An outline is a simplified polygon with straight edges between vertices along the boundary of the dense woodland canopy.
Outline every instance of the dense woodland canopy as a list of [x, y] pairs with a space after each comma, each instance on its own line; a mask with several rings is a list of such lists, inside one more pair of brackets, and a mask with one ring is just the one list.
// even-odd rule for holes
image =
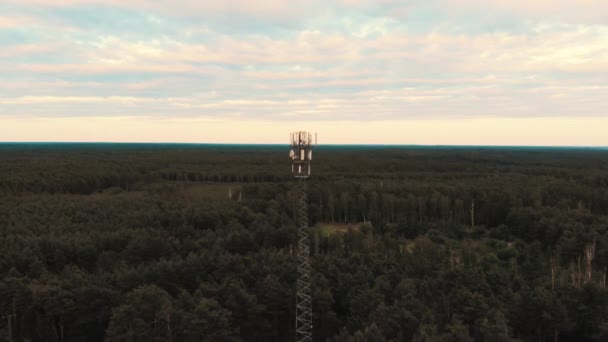
[[[42, 145], [1, 144], [0, 150], [0, 341], [136, 341], [293, 341], [296, 266], [294, 210], [296, 189], [290, 175], [286, 146], [243, 146], [70, 144]], [[309, 198], [312, 238], [314, 341], [608, 341], [608, 291], [605, 286], [608, 263], [608, 151], [587, 149], [493, 148], [319, 147], [315, 155]]]

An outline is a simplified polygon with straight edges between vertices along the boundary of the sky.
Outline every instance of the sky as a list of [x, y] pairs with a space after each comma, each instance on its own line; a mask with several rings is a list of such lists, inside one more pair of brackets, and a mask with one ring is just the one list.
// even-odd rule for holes
[[608, 146], [608, 3], [604, 0], [280, 0], [171, 0], [0, 0], [0, 141], [82, 141], [240, 143], [287, 143], [289, 131], [306, 130], [319, 133], [319, 143], [462, 145], [537, 145]]

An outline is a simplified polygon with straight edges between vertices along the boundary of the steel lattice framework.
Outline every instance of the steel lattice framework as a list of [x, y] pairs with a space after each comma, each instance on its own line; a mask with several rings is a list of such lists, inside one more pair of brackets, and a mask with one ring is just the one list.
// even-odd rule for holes
[[296, 300], [296, 341], [301, 342], [312, 341], [312, 310], [311, 285], [310, 278], [311, 268], [309, 256], [310, 250], [309, 244], [308, 221], [307, 184], [305, 179], [298, 179], [298, 239], [297, 258], [299, 263], [298, 268], [298, 274]]
[[309, 257], [310, 251], [309, 238], [307, 184], [307, 180], [311, 174], [310, 164], [312, 159], [312, 135], [307, 132], [296, 132], [290, 134], [290, 144], [291, 146], [290, 157], [292, 161], [292, 173], [297, 182], [297, 208], [298, 238], [297, 254], [298, 266], [298, 273], [296, 293], [296, 342], [312, 342], [312, 302], [311, 279], [311, 266]]

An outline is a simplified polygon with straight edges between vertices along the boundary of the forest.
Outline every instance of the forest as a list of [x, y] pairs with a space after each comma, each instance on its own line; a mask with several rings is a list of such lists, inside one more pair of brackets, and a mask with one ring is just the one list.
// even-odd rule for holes
[[[0, 342], [294, 341], [297, 230], [295, 218], [296, 192], [286, 145], [79, 144], [0, 144]], [[583, 148], [362, 146], [318, 146], [308, 182], [313, 290], [314, 341], [352, 342], [375, 341], [608, 341], [608, 150]]]

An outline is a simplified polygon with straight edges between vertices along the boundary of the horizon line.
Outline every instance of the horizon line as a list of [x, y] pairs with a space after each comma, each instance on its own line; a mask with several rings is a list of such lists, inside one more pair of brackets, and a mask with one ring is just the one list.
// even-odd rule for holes
[[[239, 142], [178, 142], [172, 141], [162, 142], [153, 142], [145, 141], [139, 142], [117, 141], [0, 141], [0, 144], [28, 144], [32, 145], [41, 144], [72, 144], [91, 145], [95, 144], [134, 145], [214, 145], [237, 146], [249, 145], [250, 146], [289, 146], [289, 143], [261, 143]], [[504, 145], [498, 144], [478, 145], [456, 144], [403, 144], [369, 143], [327, 143], [325, 144], [318, 144], [315, 146], [364, 146], [387, 147], [491, 147], [501, 148], [518, 147], [545, 148], [567, 148], [584, 149], [588, 148], [597, 149], [608, 149], [607, 145]]]

